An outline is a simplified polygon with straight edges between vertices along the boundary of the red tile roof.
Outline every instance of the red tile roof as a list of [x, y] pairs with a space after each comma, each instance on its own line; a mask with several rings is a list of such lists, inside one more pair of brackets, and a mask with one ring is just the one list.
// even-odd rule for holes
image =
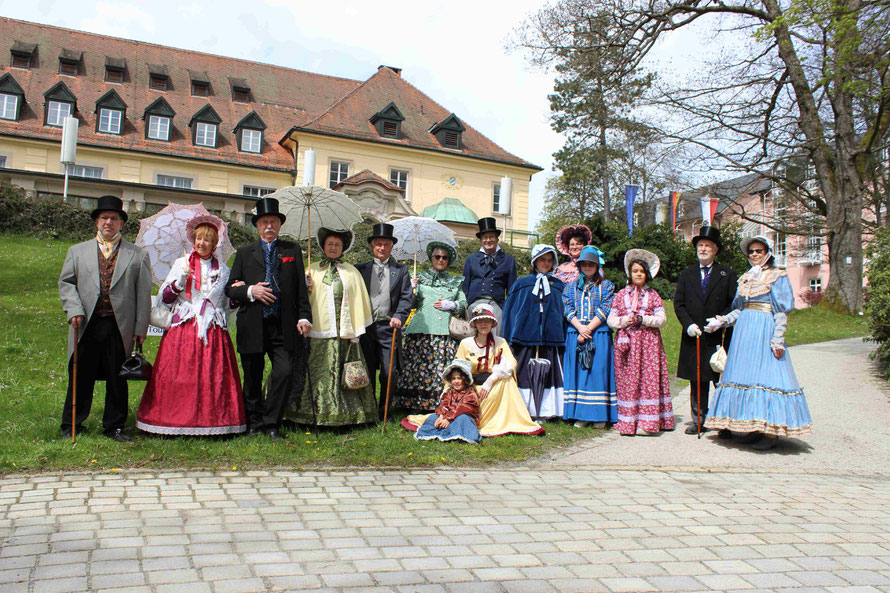
[[[0, 17], [0, 52], [31, 44], [38, 45], [29, 70], [9, 67], [9, 59], [0, 57], [0, 76], [8, 72], [22, 88], [26, 98], [18, 121], [0, 120], [0, 135], [22, 136], [60, 141], [62, 129], [44, 126], [44, 93], [61, 80], [77, 98], [77, 116], [80, 120], [79, 143], [275, 169], [293, 170], [293, 155], [278, 143], [293, 129], [426, 149], [507, 163], [540, 170], [540, 168], [504, 150], [468, 125], [459, 150], [443, 149], [429, 130], [450, 113], [399, 76], [396, 69], [382, 67], [365, 82], [311, 73], [288, 68], [77, 31]], [[96, 101], [113, 88], [128, 107], [121, 136], [96, 133]], [[145, 138], [144, 110], [162, 96], [175, 112], [170, 143]], [[209, 104], [221, 118], [217, 148], [194, 147], [189, 123], [195, 113]], [[233, 127], [253, 110], [267, 126], [261, 154], [239, 152]], [[382, 138], [368, 119], [392, 100], [404, 115], [401, 139]], [[83, 52], [77, 77], [59, 75], [58, 59], [62, 52]], [[126, 59], [126, 73], [123, 84], [105, 83], [105, 66], [109, 57], [115, 63]], [[162, 65], [169, 76], [167, 92], [149, 90], [149, 72]], [[191, 97], [191, 71], [210, 81], [211, 94], [207, 97]], [[251, 103], [244, 104], [232, 102], [232, 86], [236, 83], [250, 88]]]

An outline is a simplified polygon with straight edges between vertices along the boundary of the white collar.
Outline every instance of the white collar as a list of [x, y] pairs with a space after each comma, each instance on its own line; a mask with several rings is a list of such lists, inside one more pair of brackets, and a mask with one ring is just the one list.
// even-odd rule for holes
[[384, 267], [388, 265], [389, 265], [390, 261], [391, 261], [391, 257], [388, 257], [385, 261], [381, 261], [376, 258], [372, 258], [375, 265]]
[[[490, 255], [494, 256], [501, 250], [499, 245], [497, 245], [494, 253]], [[483, 255], [488, 255], [484, 248], [480, 247], [479, 251], [483, 253]]]

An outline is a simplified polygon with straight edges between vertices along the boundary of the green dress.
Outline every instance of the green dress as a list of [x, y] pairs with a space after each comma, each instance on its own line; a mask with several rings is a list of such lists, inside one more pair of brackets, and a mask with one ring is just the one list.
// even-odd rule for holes
[[[345, 361], [364, 360], [359, 344], [355, 344], [349, 353], [350, 340], [335, 338], [310, 338], [310, 351], [308, 359], [308, 381], [301, 397], [290, 415], [291, 419], [299, 424], [326, 426], [339, 426], [363, 424], [377, 421], [377, 404], [370, 386], [355, 390], [345, 388], [342, 384], [342, 371]], [[343, 285], [338, 271], [334, 268], [332, 284], [334, 299], [335, 322], [338, 329], [340, 324], [340, 310], [343, 294]]]

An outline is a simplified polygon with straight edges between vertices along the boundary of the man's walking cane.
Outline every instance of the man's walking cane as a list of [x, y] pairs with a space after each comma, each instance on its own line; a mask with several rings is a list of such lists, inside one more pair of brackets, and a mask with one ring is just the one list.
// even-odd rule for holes
[[72, 366], [72, 404], [71, 427], [71, 440], [72, 444], [76, 444], [76, 401], [77, 379], [78, 352], [79, 346], [79, 328], [76, 324], [74, 327], [74, 344]]
[[697, 410], [696, 408], [697, 416], [697, 421], [698, 431], [697, 438], [701, 439], [701, 405], [700, 407], [701, 395], [701, 336], [696, 336], [696, 361], [697, 377], [696, 384]]
[[398, 328], [393, 328], [393, 332], [391, 346], [387, 384], [387, 387], [385, 397], [384, 416], [383, 421], [382, 432], [385, 432], [388, 410], [390, 399], [391, 382], [393, 365], [394, 353], [397, 346], [396, 339]]

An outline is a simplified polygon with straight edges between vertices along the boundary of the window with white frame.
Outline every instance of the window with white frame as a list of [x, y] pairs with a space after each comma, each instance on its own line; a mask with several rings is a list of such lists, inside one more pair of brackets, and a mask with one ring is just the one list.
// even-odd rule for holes
[[151, 115], [149, 116], [148, 137], [150, 139], [166, 141], [169, 141], [170, 125], [170, 117]]
[[17, 116], [18, 96], [12, 94], [0, 93], [0, 118], [8, 120], [16, 120]]
[[404, 190], [407, 190], [409, 172], [407, 170], [391, 169], [390, 174], [390, 182]]
[[216, 142], [217, 126], [218, 125], [204, 122], [196, 122], [195, 143], [196, 145], [210, 147], [216, 147]]
[[760, 228], [760, 224], [756, 222], [752, 221], [745, 221], [742, 228], [741, 235], [743, 237], [753, 237], [759, 234]]
[[348, 177], [349, 163], [336, 161], [331, 161], [329, 185], [331, 189]]
[[261, 152], [262, 132], [261, 130], [249, 129], [243, 129], [241, 132], [241, 150], [245, 152], [259, 153]]
[[248, 196], [258, 198], [272, 193], [277, 190], [273, 188], [257, 186], [245, 185], [244, 184], [242, 193], [244, 196]]
[[191, 189], [193, 180], [191, 178], [169, 175], [158, 174], [157, 177], [157, 185], [168, 187], [172, 187], [184, 189]]
[[500, 209], [500, 184], [494, 184], [492, 194], [492, 213], [498, 213]]
[[71, 116], [72, 103], [56, 101], [49, 101], [47, 113], [47, 125], [62, 127], [65, 118]]
[[807, 258], [814, 262], [822, 262], [822, 237], [817, 235], [812, 235], [808, 237], [807, 244]]
[[86, 178], [101, 179], [103, 176], [103, 167], [75, 165], [70, 166], [69, 173], [72, 176]]
[[6, 168], [7, 164], [7, 157], [3, 155], [0, 155], [0, 168]]
[[115, 109], [101, 108], [100, 111], [98, 130], [100, 132], [115, 134], [120, 134], [121, 130], [122, 112]]
[[781, 266], [785, 266], [787, 262], [787, 236], [782, 233], [775, 233], [775, 249], [774, 253], [776, 261], [776, 265]]
[[822, 278], [818, 277], [817, 278], [813, 278], [809, 280], [809, 289], [814, 292], [822, 292]]

